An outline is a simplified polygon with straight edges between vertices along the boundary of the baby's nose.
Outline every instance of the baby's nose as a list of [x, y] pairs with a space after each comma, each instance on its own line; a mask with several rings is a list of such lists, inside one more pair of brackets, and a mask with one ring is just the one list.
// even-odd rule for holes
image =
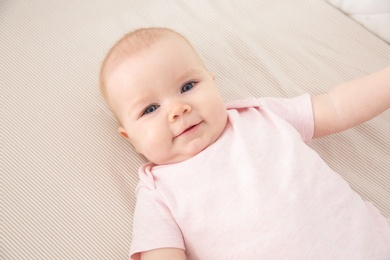
[[169, 122], [173, 122], [175, 121], [185, 114], [186, 114], [190, 113], [192, 109], [190, 105], [185, 103], [180, 102], [176, 102], [178, 103], [173, 104], [169, 114]]

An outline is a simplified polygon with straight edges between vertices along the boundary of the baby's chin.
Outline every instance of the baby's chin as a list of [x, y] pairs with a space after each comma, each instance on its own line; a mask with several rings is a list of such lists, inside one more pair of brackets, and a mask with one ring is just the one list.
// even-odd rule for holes
[[204, 149], [188, 154], [181, 154], [180, 156], [176, 156], [168, 159], [164, 159], [150, 160], [149, 161], [156, 165], [166, 165], [178, 163], [186, 161], [192, 158], [204, 150]]
[[151, 162], [156, 165], [165, 165], [179, 163], [190, 159], [197, 155], [207, 148], [207, 147], [213, 143], [213, 142], [209, 143], [208, 141], [207, 143], [201, 142], [194, 142], [194, 140], [191, 144], [187, 145], [186, 149], [183, 148], [182, 151], [179, 152], [170, 156], [166, 156], [158, 158], [154, 158], [154, 160], [148, 160]]

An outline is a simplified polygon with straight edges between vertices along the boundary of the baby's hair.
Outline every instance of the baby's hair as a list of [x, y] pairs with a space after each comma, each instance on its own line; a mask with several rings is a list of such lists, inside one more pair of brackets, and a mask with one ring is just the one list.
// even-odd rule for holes
[[170, 36], [177, 36], [184, 40], [193, 48], [189, 41], [185, 37], [179, 33], [175, 31], [168, 28], [156, 27], [150, 27], [148, 28], [141, 28], [130, 32], [124, 35], [121, 39], [117, 41], [114, 45], [108, 52], [102, 64], [100, 72], [100, 90], [101, 94], [108, 105], [114, 114], [115, 116], [115, 111], [113, 111], [113, 105], [108, 94], [106, 83], [106, 79], [108, 76], [115, 68], [119, 64], [130, 56], [142, 50], [151, 46], [159, 40], [165, 37]]

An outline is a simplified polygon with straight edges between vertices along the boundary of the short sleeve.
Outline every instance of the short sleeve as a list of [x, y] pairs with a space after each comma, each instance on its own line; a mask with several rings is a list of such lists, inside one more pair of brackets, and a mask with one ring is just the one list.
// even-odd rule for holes
[[282, 118], [294, 127], [298, 131], [302, 138], [304, 142], [308, 142], [313, 138], [314, 130], [314, 124], [313, 111], [312, 107], [311, 98], [309, 94], [304, 95], [289, 99], [279, 98], [259, 98], [260, 107], [264, 109], [268, 110]]
[[144, 187], [139, 187], [137, 193], [137, 201], [133, 221], [133, 229], [132, 242], [130, 250], [130, 256], [135, 257], [135, 254], [146, 251], [161, 248], [177, 248], [185, 250], [182, 234], [169, 209], [163, 201], [160, 195], [154, 190]]

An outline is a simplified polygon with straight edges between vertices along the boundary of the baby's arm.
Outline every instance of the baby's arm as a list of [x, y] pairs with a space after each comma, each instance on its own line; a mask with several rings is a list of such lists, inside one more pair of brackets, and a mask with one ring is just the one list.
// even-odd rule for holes
[[140, 260], [157, 260], [161, 259], [180, 260], [185, 260], [187, 259], [185, 254], [183, 250], [174, 248], [162, 248], [164, 249], [159, 249], [147, 251], [141, 253]]
[[338, 85], [325, 94], [312, 97], [312, 101], [314, 117], [314, 137], [319, 137], [339, 132], [345, 130], [369, 120], [390, 108], [390, 66], [367, 76]]

